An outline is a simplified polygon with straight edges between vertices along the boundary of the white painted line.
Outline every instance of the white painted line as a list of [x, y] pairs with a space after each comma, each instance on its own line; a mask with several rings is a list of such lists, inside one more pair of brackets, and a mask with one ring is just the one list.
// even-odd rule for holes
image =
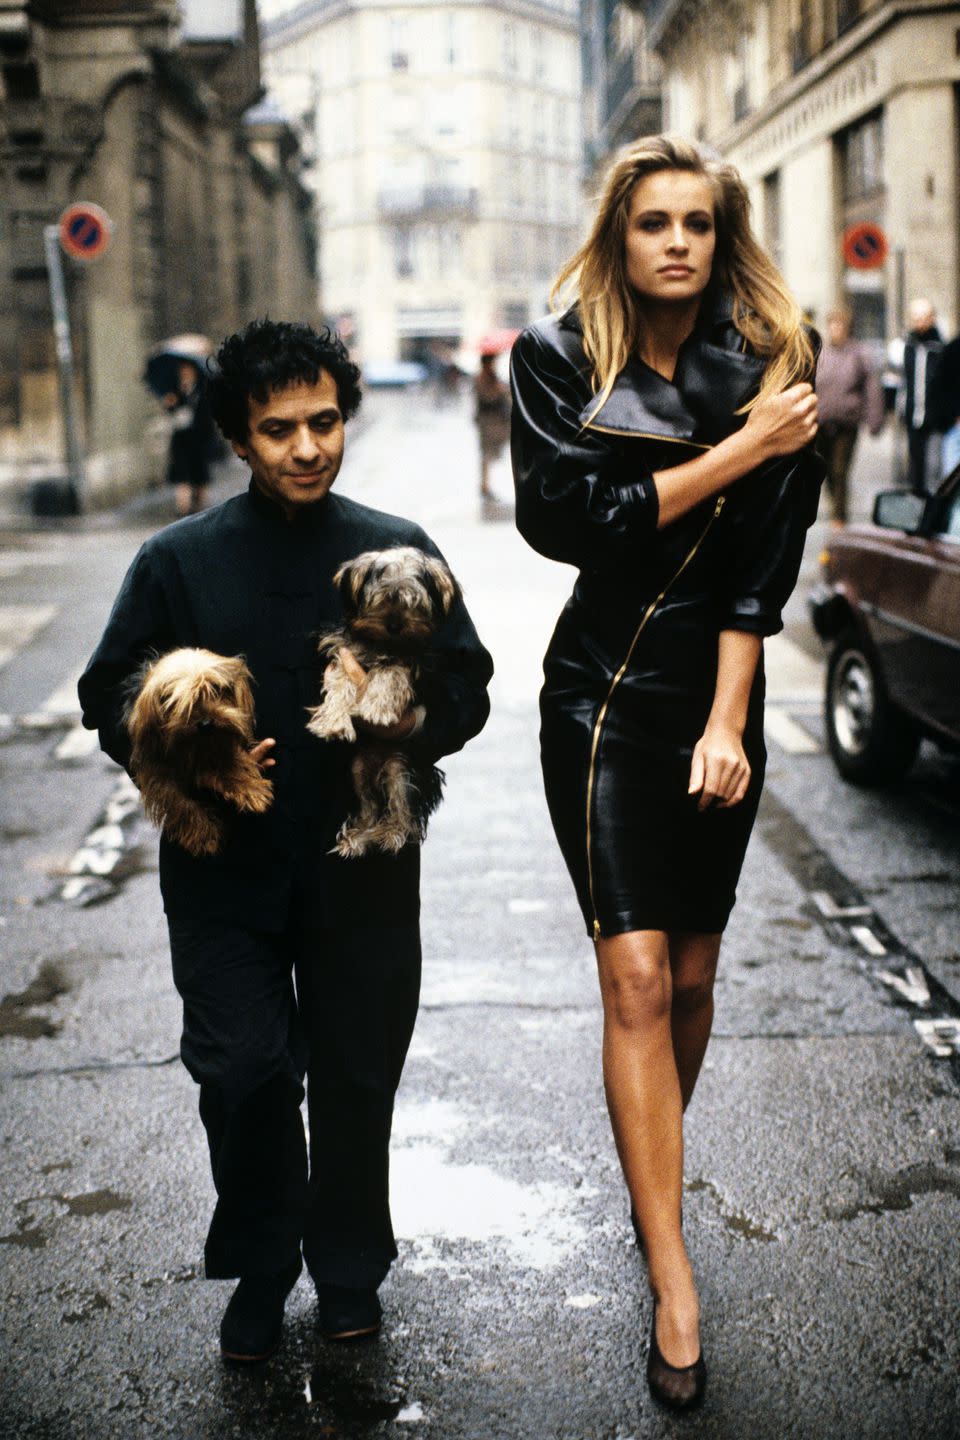
[[597, 1305], [601, 1302], [601, 1297], [594, 1294], [585, 1294], [568, 1297], [565, 1303], [568, 1306], [577, 1309], [586, 1309], [591, 1308]]
[[103, 850], [83, 845], [72, 858], [68, 868], [70, 875], [93, 875], [102, 877], [111, 874], [119, 862], [122, 852], [118, 850]]
[[546, 900], [517, 898], [509, 900], [508, 905], [509, 913], [517, 915], [541, 913], [547, 910], [548, 905]]
[[397, 1415], [396, 1418], [397, 1423], [415, 1423], [424, 1419], [425, 1415], [422, 1406], [417, 1402], [403, 1408]]
[[811, 894], [812, 900], [824, 918], [836, 920], [869, 917], [872, 913], [871, 907], [866, 905], [841, 907], [828, 892], [816, 891]]
[[54, 750], [54, 757], [61, 761], [71, 761], [85, 758], [94, 752], [99, 746], [99, 737], [96, 731], [86, 730], [82, 725], [76, 724], [59, 743]]
[[816, 740], [785, 711], [776, 706], [767, 705], [765, 712], [764, 723], [766, 733], [788, 754], [816, 754], [821, 753], [822, 748]]
[[767, 682], [767, 697], [770, 702], [782, 704], [789, 699], [811, 701], [821, 700], [823, 694], [825, 665], [823, 660], [813, 658], [782, 634], [766, 638], [764, 645], [764, 659]]
[[54, 605], [15, 605], [0, 606], [0, 666], [5, 664], [51, 622], [58, 612], [58, 607]]
[[77, 669], [53, 691], [42, 704], [40, 709], [45, 712], [62, 716], [80, 716], [80, 707], [77, 692], [77, 684], [82, 673], [82, 669]]
[[869, 927], [864, 925], [851, 926], [851, 934], [868, 954], [879, 957], [887, 954], [886, 948]]
[[955, 1051], [960, 1053], [960, 1020], [945, 1017], [937, 1019], [918, 1019], [914, 1021], [915, 1027], [925, 1044], [937, 1055], [942, 1058], [949, 1058]]
[[931, 1000], [929, 989], [922, 971], [915, 967], [906, 967], [904, 977], [888, 971], [877, 971], [877, 977], [882, 983], [895, 990], [907, 1001], [918, 1006], [925, 1007], [930, 1004]]

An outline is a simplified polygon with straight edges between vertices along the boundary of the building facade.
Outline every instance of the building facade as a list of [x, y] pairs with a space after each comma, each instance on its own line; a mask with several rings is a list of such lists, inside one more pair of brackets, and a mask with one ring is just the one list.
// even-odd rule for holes
[[189, 330], [218, 337], [257, 313], [317, 314], [311, 196], [299, 182], [293, 133], [253, 106], [261, 97], [255, 0], [220, 4], [211, 35], [199, 0], [199, 23], [191, 27], [194, 0], [34, 0], [0, 0], [0, 482], [18, 489], [63, 471], [64, 444], [43, 233], [68, 204], [82, 199], [100, 204], [113, 221], [112, 242], [103, 257], [88, 263], [64, 260], [76, 369], [75, 397], [85, 455], [85, 501], [96, 505], [144, 484], [163, 462], [163, 448], [144, 443], [159, 410], [140, 382], [147, 350], [160, 339]]
[[661, 129], [662, 113], [660, 80], [661, 62], [647, 44], [645, 15], [625, 0], [581, 0], [581, 18], [585, 168], [588, 189], [592, 192], [608, 160], [619, 147], [641, 136], [656, 133]]
[[[749, 184], [757, 225], [802, 304], [818, 321], [837, 300], [851, 304], [860, 336], [880, 340], [902, 333], [908, 300], [926, 295], [936, 306], [948, 333], [960, 324], [960, 233], [958, 117], [960, 110], [960, 6], [936, 0], [644, 0], [649, 37], [664, 62], [665, 125], [706, 140], [737, 166]], [[865, 223], [883, 232], [872, 269], [849, 263], [853, 229]]]
[[576, 0], [460, 0], [399, 4], [386, 0], [307, 0], [265, 28], [264, 71], [284, 110], [300, 115], [315, 144], [314, 184], [320, 203], [320, 260], [324, 306], [361, 357], [369, 362], [424, 357], [439, 343], [472, 345], [491, 328], [518, 327], [544, 310], [551, 279], [578, 241], [580, 216], [580, 51]]

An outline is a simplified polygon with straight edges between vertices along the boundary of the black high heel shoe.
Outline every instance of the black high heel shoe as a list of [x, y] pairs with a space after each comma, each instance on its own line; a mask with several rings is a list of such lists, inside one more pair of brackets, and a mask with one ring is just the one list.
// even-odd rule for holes
[[654, 1302], [647, 1366], [648, 1385], [652, 1396], [657, 1403], [666, 1408], [677, 1412], [694, 1410], [702, 1403], [705, 1391], [707, 1374], [702, 1352], [694, 1363], [688, 1366], [676, 1367], [665, 1360], [660, 1350], [656, 1334], [656, 1302]]

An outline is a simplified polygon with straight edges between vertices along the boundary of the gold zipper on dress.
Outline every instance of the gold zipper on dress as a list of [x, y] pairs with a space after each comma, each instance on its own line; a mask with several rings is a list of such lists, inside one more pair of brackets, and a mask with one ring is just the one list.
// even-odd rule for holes
[[588, 881], [591, 904], [593, 911], [593, 937], [595, 941], [602, 939], [599, 921], [597, 917], [592, 858], [592, 807], [597, 755], [602, 729], [611, 700], [629, 664], [641, 634], [652, 615], [695, 556], [711, 527], [722, 511], [725, 501], [725, 495], [719, 495], [714, 510], [704, 529], [679, 568], [652, 602], [647, 607], [636, 630], [625, 658], [612, 680], [606, 696], [598, 712], [593, 731], [588, 774], [586, 801], [586, 842]]
[[600, 425], [588, 420], [581, 426], [582, 430], [594, 430], [602, 433], [616, 435], [630, 438], [654, 440], [669, 444], [677, 444], [701, 451], [708, 451], [713, 446], [677, 437], [650, 432], [639, 432]]

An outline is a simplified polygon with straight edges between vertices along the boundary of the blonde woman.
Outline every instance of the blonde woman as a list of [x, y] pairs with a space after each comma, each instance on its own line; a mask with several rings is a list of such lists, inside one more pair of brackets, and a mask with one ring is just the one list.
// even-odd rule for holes
[[701, 1401], [705, 1384], [697, 1292], [681, 1229], [683, 1114], [693, 1092], [711, 1029], [716, 963], [764, 778], [762, 638], [781, 629], [780, 612], [797, 579], [806, 531], [816, 514], [822, 468], [810, 448], [817, 428], [813, 345], [785, 283], [750, 231], [747, 194], [737, 172], [677, 138], [658, 136], [638, 141], [616, 159], [607, 175], [592, 233], [559, 275], [554, 297], [573, 291], [576, 303], [523, 331], [512, 353], [513, 453], [519, 530], [535, 549], [580, 570], [547, 652], [541, 702], [543, 767], [549, 811], [595, 947], [604, 1012], [603, 1071], [609, 1112], [654, 1299], [647, 1370], [651, 1394], [670, 1409], [689, 1409]]

